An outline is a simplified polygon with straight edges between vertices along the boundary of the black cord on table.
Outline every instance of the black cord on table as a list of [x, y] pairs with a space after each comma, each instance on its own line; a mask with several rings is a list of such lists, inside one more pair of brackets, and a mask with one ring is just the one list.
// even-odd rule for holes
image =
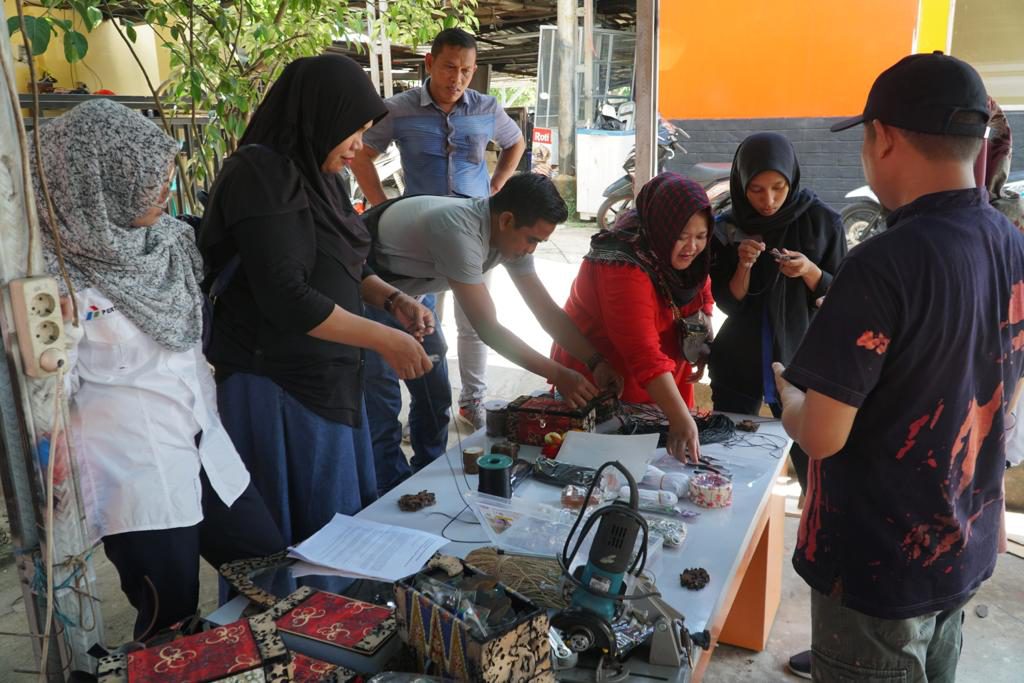
[[469, 507], [467, 503], [454, 517], [446, 513], [438, 511], [430, 512], [431, 515], [441, 515], [449, 520], [442, 529], [441, 536], [451, 542], [473, 544], [485, 544], [490, 542], [489, 539], [480, 541], [476, 540], [468, 540], [451, 538], [446, 533], [451, 524], [457, 521], [464, 524], [480, 526], [480, 522], [475, 520], [473, 521], [466, 521], [459, 518]]

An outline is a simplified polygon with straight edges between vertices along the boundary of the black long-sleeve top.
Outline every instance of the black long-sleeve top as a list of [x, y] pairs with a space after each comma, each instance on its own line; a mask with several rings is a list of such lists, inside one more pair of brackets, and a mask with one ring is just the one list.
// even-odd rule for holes
[[[743, 238], [728, 221], [719, 222], [711, 241], [712, 255], [711, 277], [713, 294], [717, 305], [729, 317], [716, 335], [709, 366], [712, 381], [748, 396], [762, 396], [763, 378], [761, 338], [765, 307], [768, 307], [773, 333], [772, 360], [788, 363], [798, 347], [816, 309], [816, 299], [825, 295], [839, 266], [848, 251], [840, 215], [816, 199], [815, 204], [794, 223], [763, 235], [766, 249], [752, 267], [748, 293], [741, 301], [734, 298], [729, 285], [739, 263], [737, 245]], [[822, 275], [816, 290], [809, 290], [802, 277], [790, 278], [782, 275], [777, 264], [767, 252], [773, 248], [793, 250], [803, 254], [821, 269]]]
[[[362, 315], [361, 282], [341, 263], [338, 245], [332, 242], [343, 238], [316, 227], [297, 168], [280, 155], [259, 148], [229, 157], [216, 180], [199, 235], [208, 273], [216, 274], [237, 252], [241, 265], [214, 307], [212, 339], [207, 354], [219, 382], [237, 371], [268, 377], [316, 414], [344, 425], [359, 426], [361, 419], [363, 353], [356, 347], [314, 338], [307, 333], [327, 319], [336, 305], [356, 315]], [[276, 205], [278, 213], [249, 216], [254, 197], [284, 197]], [[364, 266], [362, 278], [372, 273]], [[267, 164], [277, 164], [280, 168], [268, 169]]]

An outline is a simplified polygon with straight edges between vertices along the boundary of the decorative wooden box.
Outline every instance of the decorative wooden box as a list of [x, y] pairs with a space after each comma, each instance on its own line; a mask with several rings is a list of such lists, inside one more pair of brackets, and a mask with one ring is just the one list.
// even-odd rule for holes
[[523, 444], [539, 446], [544, 445], [544, 436], [551, 432], [565, 433], [572, 430], [593, 432], [596, 426], [596, 411], [592, 405], [577, 410], [570, 407], [568, 403], [550, 396], [521, 396], [510, 403], [507, 408], [506, 429], [506, 436], [509, 440]]
[[272, 620], [264, 614], [134, 652], [103, 657], [99, 660], [98, 675], [100, 683], [179, 683], [186, 681], [197, 683], [283, 683], [292, 680], [289, 653]]
[[[469, 625], [452, 612], [417, 590], [414, 585], [414, 576], [395, 583], [396, 613], [399, 635], [404, 642], [415, 650], [422, 673], [451, 677], [457, 680], [475, 683], [554, 683], [548, 635], [549, 620], [545, 611], [520, 594], [503, 586], [515, 609], [523, 613], [510, 627], [481, 639], [474, 635]], [[467, 575], [480, 575], [479, 571], [463, 562]]]
[[304, 653], [315, 646], [339, 648], [367, 656], [372, 656], [396, 634], [396, 626], [393, 609], [372, 604], [308, 587], [301, 587], [266, 612], [290, 648]]

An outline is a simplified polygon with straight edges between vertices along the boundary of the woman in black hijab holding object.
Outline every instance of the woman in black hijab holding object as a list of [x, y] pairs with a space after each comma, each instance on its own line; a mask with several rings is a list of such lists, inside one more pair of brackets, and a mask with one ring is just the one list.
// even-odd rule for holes
[[[328, 55], [300, 59], [287, 66], [251, 119], [238, 150], [228, 158], [213, 187], [198, 239], [206, 264], [206, 288], [216, 295], [208, 358], [215, 367], [220, 411], [225, 425], [289, 545], [303, 541], [338, 513], [353, 515], [376, 498], [375, 471], [362, 394], [362, 347], [377, 350], [402, 378], [418, 378], [432, 366], [416, 337], [433, 329], [430, 311], [378, 278], [365, 265], [371, 237], [350, 203], [338, 174], [362, 146], [362, 133], [386, 114], [385, 106], [359, 65], [345, 57]], [[408, 328], [408, 334], [363, 318], [363, 302], [391, 310]]]
[[[824, 296], [847, 249], [841, 217], [819, 200], [812, 191], [800, 188], [800, 172], [794, 148], [784, 136], [773, 133], [757, 133], [746, 138], [736, 151], [730, 178], [732, 210], [719, 219], [712, 244], [712, 291], [718, 307], [729, 316], [717, 335], [709, 365], [714, 406], [716, 410], [757, 415], [764, 400], [775, 414], [781, 412], [770, 363], [777, 361], [788, 364], [807, 329], [818, 299]], [[807, 457], [794, 448], [793, 462], [803, 487], [806, 480]]]

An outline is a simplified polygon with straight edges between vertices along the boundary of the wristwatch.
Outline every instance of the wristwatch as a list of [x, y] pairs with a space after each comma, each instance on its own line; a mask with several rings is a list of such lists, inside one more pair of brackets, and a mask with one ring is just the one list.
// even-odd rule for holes
[[385, 312], [391, 313], [393, 308], [394, 302], [397, 297], [402, 294], [401, 290], [395, 289], [385, 300], [383, 304], [383, 308]]

